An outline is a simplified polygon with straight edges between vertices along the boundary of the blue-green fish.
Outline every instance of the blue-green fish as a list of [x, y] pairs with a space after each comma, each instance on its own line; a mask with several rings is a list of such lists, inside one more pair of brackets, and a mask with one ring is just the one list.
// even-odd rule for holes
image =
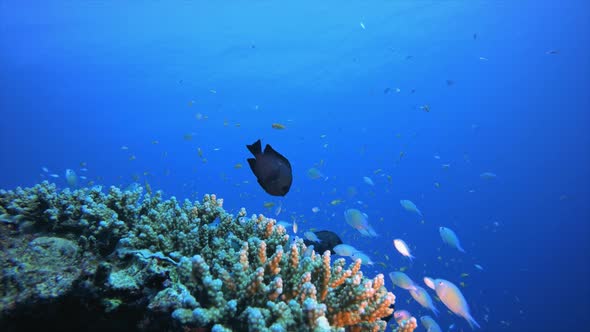
[[406, 290], [416, 289], [416, 285], [412, 279], [406, 274], [402, 272], [396, 271], [389, 273], [389, 276], [395, 286], [397, 286]]
[[364, 183], [368, 184], [366, 185], [374, 186], [374, 182], [373, 181], [370, 177], [364, 176], [363, 179]]
[[494, 173], [490, 172], [485, 172], [480, 174], [480, 178], [484, 179], [485, 180], [490, 180], [495, 178], [498, 176]]
[[464, 253], [465, 253], [465, 251], [462, 247], [458, 238], [454, 231], [449, 228], [445, 227], [440, 227], [439, 230], [442, 241], [452, 247]]
[[73, 188], [77, 187], [78, 179], [76, 173], [71, 169], [66, 169], [65, 175], [68, 185]]
[[316, 242], [318, 243], [322, 241], [317, 237], [317, 235], [316, 234], [310, 231], [307, 231], [303, 233], [305, 238], [306, 239], [312, 242]]
[[359, 251], [351, 245], [343, 244], [337, 244], [333, 249], [336, 254], [341, 256], [350, 257], [355, 253]]
[[363, 213], [356, 209], [349, 209], [344, 212], [345, 220], [348, 224], [361, 233], [361, 235], [368, 237], [377, 237], [378, 235], [373, 228], [369, 223], [367, 214]]
[[320, 170], [314, 167], [311, 167], [307, 172], [307, 174], [309, 178], [314, 180], [319, 179], [327, 179], [327, 177], [323, 174], [320, 171]]
[[438, 310], [434, 305], [432, 299], [428, 293], [425, 289], [419, 286], [416, 286], [415, 289], [411, 289], [409, 290], [410, 294], [421, 306], [430, 310], [437, 316], [438, 316]]
[[365, 265], [373, 265], [374, 263], [369, 256], [360, 251], [355, 251], [357, 252], [353, 252], [350, 257], [351, 257], [353, 261], [357, 261], [355, 260], [360, 259], [362, 264]]
[[420, 319], [422, 324], [426, 330], [428, 332], [442, 332], [442, 330], [440, 327], [432, 317], [428, 316], [421, 316]]
[[415, 213], [422, 217], [423, 216], [422, 213], [412, 201], [408, 200], [400, 200], [400, 203], [403, 208], [407, 211]]
[[437, 295], [440, 299], [445, 305], [448, 309], [457, 315], [462, 317], [467, 320], [472, 329], [475, 327], [480, 328], [480, 326], [474, 319], [470, 314], [469, 307], [464, 297], [461, 292], [454, 284], [449, 281], [442, 279], [434, 279], [435, 288]]

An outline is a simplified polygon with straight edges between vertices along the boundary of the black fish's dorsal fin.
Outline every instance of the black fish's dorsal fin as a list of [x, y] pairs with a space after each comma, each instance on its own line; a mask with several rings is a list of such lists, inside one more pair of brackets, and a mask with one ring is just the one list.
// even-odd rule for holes
[[268, 144], [265, 146], [264, 153], [267, 154], [273, 154], [278, 153], [270, 146], [272, 145]]
[[[261, 154], [262, 152], [260, 139], [257, 140], [257, 141], [250, 145], [247, 145], [248, 150], [255, 156]], [[268, 145], [267, 146], [268, 148]]]
[[290, 168], [291, 168], [290, 162], [282, 155], [276, 151], [268, 144], [267, 144], [264, 150], [264, 154], [267, 155], [274, 156], [276, 157], [283, 162]]

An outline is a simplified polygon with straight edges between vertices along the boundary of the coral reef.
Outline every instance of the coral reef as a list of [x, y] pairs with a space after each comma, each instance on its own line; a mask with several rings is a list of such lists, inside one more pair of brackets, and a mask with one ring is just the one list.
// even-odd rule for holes
[[[67, 189], [60, 191], [52, 184], [44, 182], [31, 188], [18, 188], [12, 191], [0, 190], [0, 284], [0, 329], [7, 331], [26, 328], [30, 318], [67, 328], [126, 330], [233, 331], [384, 331], [387, 323], [380, 319], [391, 314], [395, 296], [385, 289], [383, 274], [370, 279], [363, 276], [360, 259], [348, 266], [343, 259], [331, 260], [330, 252], [305, 254], [307, 248], [300, 238], [291, 239], [284, 228], [273, 219], [261, 215], [248, 217], [243, 208], [235, 216], [223, 210], [223, 200], [206, 194], [202, 202], [185, 201], [181, 204], [173, 197], [164, 201], [160, 192], [143, 195], [141, 187], [126, 192], [112, 186], [106, 194], [99, 186], [71, 191]], [[399, 331], [413, 331], [416, 319], [400, 326]]]
[[409, 319], [401, 321], [398, 326], [394, 331], [399, 332], [413, 332], [417, 327], [417, 321], [415, 317], [410, 317]]

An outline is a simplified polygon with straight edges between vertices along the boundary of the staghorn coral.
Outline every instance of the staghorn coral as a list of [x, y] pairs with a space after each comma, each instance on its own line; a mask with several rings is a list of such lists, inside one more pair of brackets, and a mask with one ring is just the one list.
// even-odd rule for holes
[[413, 332], [417, 327], [417, 321], [415, 317], [411, 317], [408, 319], [404, 320], [399, 323], [398, 327], [393, 330], [396, 332]]
[[[205, 195], [202, 202], [185, 201], [181, 204], [173, 197], [163, 201], [161, 193], [142, 195], [141, 187], [133, 191], [124, 191], [112, 186], [106, 194], [98, 187], [59, 191], [52, 183], [44, 182], [33, 187], [11, 191], [0, 190], [0, 238], [2, 267], [0, 281], [4, 287], [0, 304], [0, 322], [23, 316], [27, 305], [60, 305], [67, 303], [98, 308], [93, 314], [112, 320], [130, 312], [132, 319], [125, 317], [126, 324], [134, 323], [137, 330], [149, 330], [205, 327], [217, 331], [385, 331], [386, 323], [380, 319], [391, 314], [395, 296], [385, 289], [383, 274], [370, 279], [363, 276], [359, 259], [348, 267], [343, 259], [331, 260], [330, 253], [304, 255], [307, 248], [301, 239], [291, 239], [284, 228], [271, 219], [261, 215], [248, 217], [243, 207], [234, 217], [223, 209], [223, 200], [213, 195]], [[56, 249], [55, 257], [48, 255]]]

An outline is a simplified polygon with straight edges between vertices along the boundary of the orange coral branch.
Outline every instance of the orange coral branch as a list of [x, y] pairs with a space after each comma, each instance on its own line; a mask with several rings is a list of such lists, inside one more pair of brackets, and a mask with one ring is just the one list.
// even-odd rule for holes
[[266, 263], [267, 258], [266, 251], [267, 247], [265, 241], [261, 241], [261, 242], [258, 248], [258, 256], [260, 264], [262, 264]]
[[296, 244], [294, 242], [291, 246], [290, 251], [290, 257], [289, 255], [290, 264], [291, 268], [296, 269], [299, 267], [299, 252]]
[[239, 260], [242, 266], [244, 271], [248, 270], [249, 266], [248, 255], [248, 242], [244, 242], [240, 250], [240, 254], [239, 252], [240, 257]]
[[331, 265], [330, 267], [331, 259], [331, 254], [329, 250], [326, 250], [322, 256], [322, 269], [323, 273], [322, 278], [320, 285], [320, 301], [324, 301], [328, 293], [329, 287], [329, 283], [331, 276]]
[[269, 238], [271, 236], [275, 229], [276, 220], [272, 219], [266, 219], [268, 220], [266, 225], [265, 228], [265, 232], [264, 234], [265, 238]]
[[283, 251], [282, 247], [278, 247], [275, 253], [270, 259], [267, 264], [266, 269], [270, 275], [276, 275], [281, 272], [280, 264], [283, 255]]

